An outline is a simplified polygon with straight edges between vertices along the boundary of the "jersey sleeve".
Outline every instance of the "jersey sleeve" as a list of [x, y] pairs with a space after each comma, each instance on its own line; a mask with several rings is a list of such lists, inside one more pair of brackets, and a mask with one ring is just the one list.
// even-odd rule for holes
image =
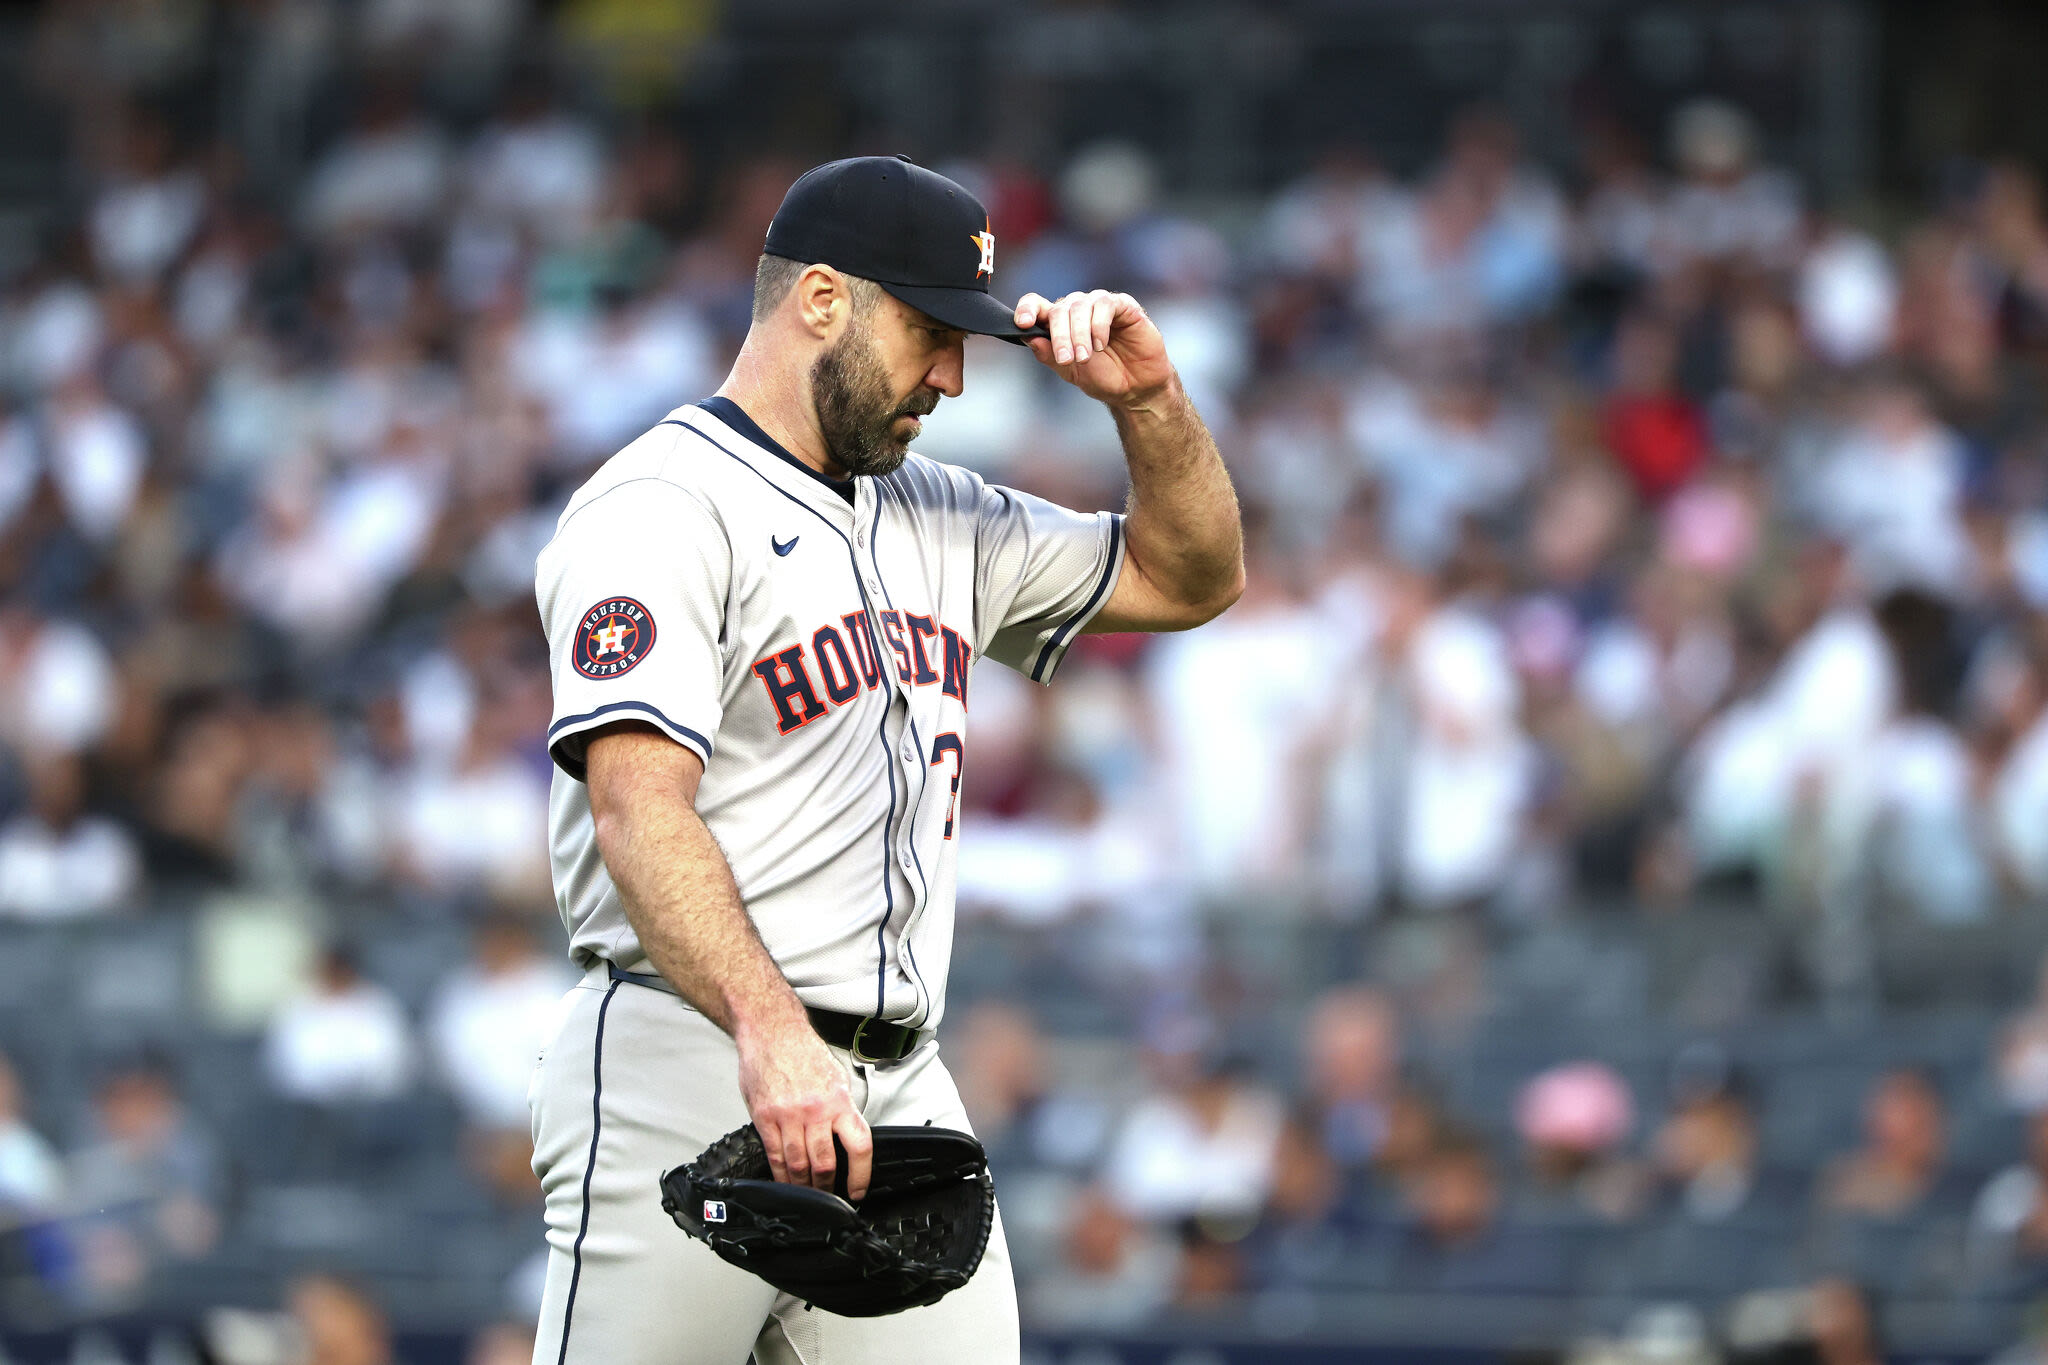
[[726, 606], [732, 570], [731, 550], [722, 526], [705, 505], [687, 491], [661, 479], [641, 479], [620, 485], [570, 510], [537, 561], [536, 594], [549, 645], [554, 707], [548, 734], [549, 754], [565, 774], [578, 781], [585, 780], [584, 743], [588, 731], [623, 720], [645, 721], [708, 762], [722, 714]]
[[1032, 495], [987, 484], [980, 492], [976, 545], [977, 651], [1041, 682], [1049, 681], [1073, 639], [1109, 599], [1124, 557], [1123, 517], [1108, 512], [1079, 513]]

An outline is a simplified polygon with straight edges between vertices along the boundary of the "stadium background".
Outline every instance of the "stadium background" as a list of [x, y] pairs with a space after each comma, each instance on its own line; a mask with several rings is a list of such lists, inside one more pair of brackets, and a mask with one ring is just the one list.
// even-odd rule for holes
[[[793, 173], [830, 155], [898, 149], [972, 182], [994, 208], [1003, 292], [1110, 284], [1147, 300], [1232, 463], [1246, 506], [1252, 586], [1227, 618], [1186, 638], [1086, 640], [1046, 694], [982, 669], [965, 787], [964, 913], [946, 1047], [997, 1165], [1035, 1361], [2037, 1361], [2048, 1266], [2048, 334], [2044, 14], [1990, 3], [1415, 3], [834, 5], [817, 0], [65, 0], [0, 7], [0, 1147], [0, 1354], [21, 1362], [524, 1362], [541, 1226], [525, 1148], [524, 1068], [565, 973], [544, 860], [546, 674], [530, 591], [530, 557], [583, 472], [652, 419], [714, 386], [740, 333], [761, 230]], [[996, 344], [971, 348], [968, 391], [929, 421], [926, 451], [1086, 506], [1115, 505], [1122, 478], [1108, 421]]]

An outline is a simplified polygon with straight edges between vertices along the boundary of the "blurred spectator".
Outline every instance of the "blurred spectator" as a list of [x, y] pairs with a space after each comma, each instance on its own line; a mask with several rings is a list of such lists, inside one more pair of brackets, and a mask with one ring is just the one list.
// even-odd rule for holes
[[205, 206], [205, 185], [195, 169], [174, 164], [172, 129], [152, 118], [134, 118], [123, 131], [122, 164], [99, 192], [88, 213], [94, 253], [103, 272], [128, 284], [146, 284], [155, 280], [179, 256], [200, 225]]
[[1684, 798], [1690, 842], [1703, 869], [1782, 868], [1791, 860], [1788, 835], [1801, 824], [1797, 814], [1822, 800], [1872, 743], [1897, 704], [1898, 685], [1888, 647], [1871, 614], [1848, 596], [1847, 566], [1841, 554], [1823, 546], [1806, 562], [1805, 609], [1813, 612], [1760, 688], [1708, 721], [1695, 741], [1687, 765]]
[[425, 714], [413, 704], [406, 707], [408, 762], [399, 767], [383, 796], [388, 852], [393, 868], [414, 884], [444, 895], [481, 892], [499, 907], [532, 904], [547, 891], [546, 845], [548, 780], [530, 744], [535, 687], [529, 678], [490, 677], [474, 690], [474, 710], [458, 716], [445, 713], [470, 687], [468, 670], [458, 667], [431, 676], [441, 687], [408, 688], [408, 704], [432, 699]]
[[1572, 1271], [1567, 1244], [1553, 1226], [1504, 1226], [1500, 1220], [1502, 1196], [1492, 1161], [1480, 1144], [1469, 1138], [1454, 1135], [1442, 1142], [1426, 1161], [1411, 1194], [1411, 1221], [1400, 1234], [1394, 1271], [1397, 1288], [1436, 1292], [1559, 1293], [1569, 1282]]
[[[2025, 894], [2036, 899], [2048, 897], [2048, 696], [2038, 695], [2045, 680], [2037, 667], [2032, 682], [2034, 710], [2027, 725], [2005, 757], [1993, 780], [1989, 797], [1989, 814], [1997, 844], [2012, 877]], [[2048, 1104], [2048, 1077], [2043, 1080], [2043, 1102]]]
[[287, 1293], [288, 1305], [302, 1344], [302, 1365], [394, 1365], [393, 1345], [384, 1313], [366, 1289], [331, 1275], [315, 1274], [294, 1281]]
[[484, 1327], [473, 1335], [464, 1358], [464, 1365], [531, 1365], [535, 1333], [531, 1324], [503, 1322]]
[[989, 1153], [991, 1168], [998, 1172], [1037, 1166], [1078, 1169], [1095, 1158], [1108, 1137], [1109, 1115], [1103, 1106], [1085, 1097], [1055, 1089], [1048, 1063], [1058, 1044], [1042, 1032], [1033, 1016], [1022, 1007], [1002, 1000], [986, 1000], [963, 1012], [948, 1040], [949, 1055], [958, 1059], [957, 1082], [972, 1128]]
[[1413, 375], [1392, 370], [1369, 372], [1353, 393], [1348, 416], [1348, 434], [1380, 492], [1385, 542], [1405, 564], [1428, 571], [1440, 569], [1450, 557], [1469, 518], [1491, 518], [1507, 508], [1539, 470], [1544, 458], [1543, 434], [1534, 414], [1518, 405], [1495, 376], [1483, 372], [1470, 357], [1424, 352]]
[[1854, 1282], [1839, 1278], [1819, 1281], [1811, 1288], [1807, 1320], [1819, 1365], [1880, 1365], [1886, 1356], [1881, 1347], [1876, 1316], [1866, 1291]]
[[1590, 1338], [1582, 1341], [1566, 1359], [1568, 1365], [1712, 1365], [1724, 1365], [1724, 1357], [1717, 1351], [1704, 1316], [1690, 1304], [1671, 1302], [1648, 1305], [1632, 1313], [1618, 1339]]
[[49, 476], [72, 526], [89, 541], [104, 544], [116, 537], [135, 505], [150, 457], [145, 434], [133, 416], [114, 404], [92, 378], [76, 377], [57, 389], [45, 414]]
[[1697, 406], [1675, 388], [1679, 340], [1667, 323], [1645, 314], [1623, 321], [1614, 344], [1614, 388], [1602, 410], [1603, 433], [1609, 449], [1631, 479], [1640, 497], [1653, 504], [1665, 501], [1697, 473], [1709, 455], [1707, 421]]
[[1739, 1089], [1723, 1087], [1683, 1098], [1658, 1131], [1654, 1144], [1657, 1173], [1687, 1217], [1702, 1222], [1718, 1222], [1735, 1216], [1751, 1205], [1762, 1177], [1755, 1119]]
[[1345, 1255], [1346, 1233], [1354, 1229], [1356, 1208], [1348, 1198], [1343, 1171], [1313, 1126], [1292, 1120], [1283, 1127], [1276, 1149], [1273, 1180], [1258, 1223], [1244, 1240], [1242, 1258], [1236, 1268], [1238, 1279], [1250, 1279], [1266, 1289], [1301, 1283], [1328, 1269]]
[[124, 908], [133, 901], [141, 885], [141, 863], [133, 837], [116, 821], [85, 811], [86, 780], [82, 761], [70, 755], [52, 754], [32, 761], [28, 774], [28, 809], [0, 827], [0, 916], [48, 920], [97, 915]]
[[1244, 1066], [1219, 1059], [1198, 1060], [1191, 1056], [1171, 1057], [1155, 1052], [1166, 1083], [1130, 1108], [1104, 1162], [1104, 1178], [1112, 1194], [1132, 1215], [1161, 1224], [1194, 1217], [1237, 1221], [1248, 1226], [1264, 1202], [1273, 1174], [1273, 1161], [1284, 1118], [1275, 1096], [1254, 1081]]
[[597, 269], [588, 282], [588, 304], [532, 312], [508, 341], [508, 375], [524, 394], [544, 406], [557, 442], [555, 461], [577, 468], [597, 463], [648, 427], [687, 395], [709, 393], [720, 381], [705, 320], [691, 301], [672, 293], [638, 298], [634, 281], [607, 278], [619, 262]]
[[309, 992], [284, 1006], [271, 1020], [265, 1041], [265, 1063], [272, 1086], [285, 1098], [330, 1106], [389, 1099], [410, 1086], [416, 1067], [415, 1046], [402, 1005], [390, 992], [363, 977], [352, 951], [332, 944], [322, 952]]
[[[1312, 806], [1304, 761], [1325, 731], [1333, 696], [1321, 680], [1322, 625], [1274, 558], [1253, 549], [1245, 594], [1233, 610], [1215, 623], [1219, 629], [1165, 637], [1149, 651], [1147, 684], [1159, 737], [1162, 793], [1170, 805], [1178, 871], [1198, 892], [1223, 896], [1256, 885], [1288, 884], [1309, 836]], [[1240, 745], [1218, 746], [1213, 741], [1220, 725], [1243, 737]]]
[[1756, 165], [1756, 131], [1749, 117], [1733, 105], [1701, 98], [1683, 107], [1672, 121], [1672, 154], [1683, 178], [1667, 200], [1660, 256], [1664, 269], [1681, 269], [1701, 262], [1743, 264], [1771, 269], [1787, 265], [1798, 241], [1800, 207], [1798, 189], [1788, 176]]
[[1448, 1118], [1430, 1096], [1410, 1085], [1397, 1091], [1391, 1098], [1387, 1113], [1386, 1131], [1371, 1169], [1378, 1182], [1397, 1194], [1410, 1195], [1424, 1175], [1439, 1146], [1447, 1139]]
[[1397, 211], [1381, 215], [1360, 243], [1366, 308], [1394, 333], [1408, 339], [1438, 338], [1490, 324], [1518, 322], [1548, 306], [1559, 284], [1564, 246], [1564, 206], [1548, 175], [1521, 161], [1517, 130], [1490, 110], [1461, 115], [1451, 130], [1443, 158], [1423, 190]]
[[1310, 172], [1281, 191], [1267, 207], [1263, 232], [1270, 265], [1277, 270], [1308, 273], [1322, 282], [1348, 281], [1356, 274], [1362, 248], [1387, 228], [1381, 218], [1400, 212], [1406, 196], [1366, 149], [1339, 143], [1320, 153]]
[[2048, 1262], [2048, 1113], [2035, 1112], [2028, 1121], [2025, 1159], [1994, 1174], [1977, 1194], [1970, 1220], [1970, 1250], [1973, 1267], [1979, 1274], [2015, 1266]]
[[1220, 1236], [1200, 1219], [1185, 1219], [1177, 1227], [1181, 1256], [1172, 1302], [1175, 1312], [1200, 1312], [1226, 1302], [1243, 1288], [1244, 1281], [1243, 1251], [1237, 1236]]
[[951, 1043], [953, 1054], [961, 1058], [959, 1089], [972, 1128], [985, 1147], [997, 1150], [1016, 1140], [1045, 1088], [1046, 1043], [1031, 1016], [1020, 1007], [1000, 1000], [977, 1003], [957, 1024]]
[[72, 1222], [81, 1292], [90, 1303], [101, 1305], [129, 1301], [157, 1268], [169, 1262], [199, 1257], [212, 1249], [220, 1234], [224, 1171], [217, 1141], [186, 1108], [165, 1060], [152, 1055], [118, 1065], [99, 1081], [94, 1096], [94, 1120], [89, 1141], [69, 1156], [72, 1207], [85, 1211]]
[[1853, 422], [1828, 444], [1804, 494], [1810, 513], [1820, 525], [1850, 548], [1854, 567], [1864, 582], [1883, 589], [1907, 583], [1951, 598], [1968, 590], [1975, 566], [1962, 516], [1966, 453], [1957, 435], [1937, 420], [1922, 389], [1899, 376], [1878, 376], [1862, 387]]
[[343, 239], [420, 224], [439, 205], [445, 192], [447, 151], [442, 133], [415, 112], [408, 92], [389, 81], [371, 92], [363, 101], [350, 132], [328, 152], [314, 170], [301, 202], [307, 228], [318, 237]]
[[530, 1127], [526, 1088], [562, 995], [575, 981], [558, 955], [541, 955], [526, 923], [502, 914], [484, 922], [475, 931], [471, 958], [450, 972], [441, 984], [427, 1013], [426, 1031], [439, 1072], [459, 1102], [468, 1122], [478, 1129], [526, 1134]]
[[1392, 1001], [1380, 992], [1360, 987], [1340, 987], [1325, 993], [1314, 1003], [1305, 1028], [1304, 1080], [1307, 1098], [1318, 1132], [1319, 1144], [1347, 1171], [1360, 1172], [1378, 1158], [1388, 1138], [1398, 1074], [1400, 1042], [1399, 1023]]
[[1562, 1065], [1540, 1073], [1525, 1084], [1515, 1104], [1515, 1120], [1537, 1201], [1561, 1212], [1581, 1213], [1608, 1221], [1622, 1221], [1639, 1213], [1645, 1197], [1643, 1172], [1621, 1150], [1635, 1125], [1634, 1101], [1624, 1080], [1609, 1067], [1596, 1061]]
[[2035, 992], [2031, 1002], [2008, 1021], [1992, 1058], [2001, 1097], [2012, 1108], [2031, 1114], [2048, 1111], [2048, 958], [2044, 958], [2037, 972]]
[[[1029, 924], [1064, 920], [1092, 910], [1142, 920], [1150, 907], [1178, 903], [1160, 849], [1155, 823], [1129, 799], [1118, 800], [1090, 773], [1077, 766], [1046, 764], [1031, 776], [1028, 814], [1018, 818], [984, 817], [974, 821], [975, 838], [962, 857], [959, 894], [965, 904], [999, 913], [1013, 922]], [[1123, 965], [1157, 968], [1162, 949], [1171, 962], [1171, 929], [1148, 943], [1115, 944], [1111, 950], [1130, 957]]]
[[1173, 1240], [1123, 1211], [1110, 1191], [1098, 1187], [1079, 1194], [1073, 1202], [1064, 1239], [1064, 1259], [1022, 1287], [1024, 1318], [1046, 1330], [1111, 1330], [1134, 1327], [1148, 1320], [1175, 1292], [1180, 1257]]
[[1850, 775], [1836, 819], [1851, 849], [1844, 861], [1867, 865], [1876, 882], [1897, 901], [1931, 920], [1952, 922], [1981, 918], [1992, 898], [1991, 869], [1980, 838], [1974, 803], [1978, 784], [1977, 763], [1960, 731], [1947, 717], [1955, 711], [1953, 614], [1941, 600], [1911, 588], [1887, 593], [1877, 604], [1876, 619], [1890, 652], [1898, 690], [1898, 707]]
[[1899, 287], [1885, 249], [1874, 238], [1831, 223], [1808, 251], [1800, 273], [1798, 297], [1802, 325], [1810, 344], [1822, 358], [1839, 367], [1852, 367], [1874, 359], [1892, 344]]
[[1831, 1161], [1822, 1173], [1815, 1193], [1821, 1208], [1827, 1212], [1881, 1219], [1897, 1219], [1911, 1213], [1934, 1194], [1944, 1174], [1945, 1116], [1941, 1096], [1927, 1075], [1911, 1069], [1888, 1072], [1874, 1083], [1864, 1105], [1864, 1145]]
[[590, 227], [605, 188], [605, 152], [594, 127], [557, 106], [545, 88], [545, 77], [537, 73], [524, 73], [511, 87], [499, 117], [480, 135], [467, 154], [466, 185], [470, 206], [486, 219], [500, 219], [549, 243], [573, 241]]
[[385, 592], [411, 570], [426, 547], [441, 509], [442, 485], [438, 454], [419, 445], [415, 437], [403, 437], [374, 459], [325, 477], [308, 462], [282, 460], [267, 471], [260, 495], [259, 514], [224, 543], [216, 564], [221, 585], [247, 613], [271, 627], [300, 637], [312, 651], [342, 643], [375, 613]]
[[43, 1216], [55, 1210], [65, 1185], [65, 1170], [53, 1145], [28, 1123], [26, 1099], [11, 1060], [0, 1054], [0, 1222], [11, 1223]]
[[1587, 186], [1573, 228], [1573, 260], [1583, 277], [1629, 288], [1653, 269], [1661, 243], [1663, 186], [1652, 170], [1642, 135], [1616, 117], [1595, 117], [1588, 122], [1581, 145]]
[[393, 815], [400, 864], [413, 880], [438, 891], [451, 892], [461, 888], [481, 888], [503, 902], [514, 892], [532, 892], [542, 870], [534, 839], [545, 827], [546, 786], [530, 765], [480, 739], [471, 745], [458, 768], [443, 771], [422, 765], [410, 773], [395, 796]]
[[1427, 1247], [1441, 1251], [1468, 1247], [1483, 1241], [1494, 1227], [1501, 1198], [1494, 1168], [1482, 1145], [1469, 1138], [1453, 1135], [1440, 1142], [1422, 1165], [1413, 1203], [1416, 1230]]
[[1880, 1345], [1876, 1316], [1867, 1291], [1850, 1278], [1824, 1278], [1801, 1290], [1767, 1291], [1746, 1296], [1730, 1311], [1731, 1365], [1767, 1365], [1771, 1362], [1812, 1362], [1816, 1365], [1880, 1365], [1887, 1357]]
[[0, 611], [0, 692], [8, 703], [0, 714], [0, 731], [16, 751], [74, 753], [91, 748], [110, 731], [119, 703], [118, 682], [111, 658], [92, 633], [76, 621], [43, 619], [17, 607]]
[[1520, 724], [1521, 690], [1503, 634], [1477, 600], [1451, 597], [1430, 609], [1405, 642], [1406, 682], [1415, 712], [1403, 788], [1406, 821], [1400, 835], [1400, 885], [1407, 898], [1425, 908], [1474, 903], [1500, 888], [1523, 833], [1523, 819], [1533, 792], [1535, 754]]

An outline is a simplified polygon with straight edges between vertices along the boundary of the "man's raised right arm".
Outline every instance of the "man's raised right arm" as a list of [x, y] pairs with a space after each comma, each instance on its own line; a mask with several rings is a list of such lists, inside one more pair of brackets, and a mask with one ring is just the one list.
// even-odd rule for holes
[[734, 1038], [739, 1054], [741, 1091], [777, 1179], [831, 1189], [836, 1161], [831, 1138], [836, 1132], [849, 1157], [848, 1189], [856, 1200], [866, 1191], [873, 1145], [869, 1129], [854, 1105], [844, 1071], [811, 1026], [803, 1006], [775, 964], [745, 908], [726, 857], [693, 806], [704, 765], [696, 753], [643, 723], [631, 722], [592, 731], [586, 747], [587, 783], [598, 847], [641, 945], [656, 969], [689, 1002]]

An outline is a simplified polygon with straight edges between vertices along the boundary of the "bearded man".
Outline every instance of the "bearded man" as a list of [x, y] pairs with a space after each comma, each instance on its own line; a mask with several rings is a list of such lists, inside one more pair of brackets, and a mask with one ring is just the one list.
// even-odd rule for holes
[[[999, 1219], [974, 1277], [939, 1302], [884, 1318], [818, 1312], [680, 1234], [658, 1204], [659, 1175], [741, 1124], [757, 1128], [776, 1179], [864, 1197], [877, 1124], [970, 1128], [935, 1041], [953, 936], [956, 839], [971, 665], [983, 656], [1047, 682], [1078, 632], [1185, 630], [1215, 617], [1242, 591], [1241, 529], [1228, 474], [1145, 312], [1130, 296], [1099, 291], [1005, 305], [989, 296], [996, 237], [983, 207], [964, 187], [901, 158], [867, 157], [821, 165], [795, 182], [767, 232], [747, 341], [717, 395], [681, 408], [606, 463], [570, 501], [536, 571], [555, 684], [551, 857], [570, 954], [585, 976], [566, 998], [532, 1086], [537, 1171], [545, 1188], [550, 1258], [535, 1365], [691, 1364], [1017, 1361], [1017, 1303]], [[1127, 512], [1077, 513], [910, 452], [923, 416], [962, 390], [966, 333], [1013, 340], [1111, 412], [1130, 468]]]

